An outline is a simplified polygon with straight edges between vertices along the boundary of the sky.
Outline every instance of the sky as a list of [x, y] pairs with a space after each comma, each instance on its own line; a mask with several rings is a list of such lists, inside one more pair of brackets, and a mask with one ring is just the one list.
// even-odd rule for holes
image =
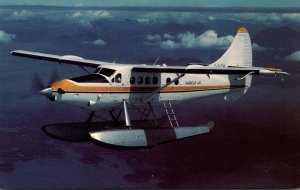
[[30, 0], [17, 0], [11, 1], [1, 0], [0, 5], [44, 5], [67, 6], [153, 6], [176, 7], [253, 7], [274, 8], [291, 7], [296, 8], [300, 8], [300, 2], [297, 0], [246, 0], [195, 0], [163, 0], [165, 1], [157, 0], [99, 0], [54, 0], [50, 1]]
[[[296, 188], [300, 186], [299, 154], [300, 146], [299, 130], [300, 86], [300, 13], [296, 11], [291, 12], [287, 9], [282, 12], [247, 11], [243, 10], [238, 13], [229, 11], [164, 11], [157, 9], [135, 11], [134, 9], [121, 10], [72, 8], [60, 9], [45, 7], [33, 7], [20, 6], [25, 1], [12, 1], [17, 7], [0, 7], [0, 79], [1, 83], [0, 100], [0, 188], [168, 188]], [[110, 149], [93, 143], [87, 139], [82, 142], [72, 142], [55, 138], [44, 133], [45, 126], [59, 136], [70, 135], [70, 129], [58, 124], [71, 123], [77, 124], [87, 119], [89, 111], [50, 101], [38, 93], [40, 86], [48, 86], [54, 73], [56, 80], [77, 77], [87, 73], [76, 66], [59, 64], [11, 56], [11, 51], [20, 49], [60, 55], [75, 55], [88, 59], [121, 63], [140, 63], [153, 64], [159, 56], [158, 64], [177, 65], [184, 66], [191, 62], [210, 64], [218, 59], [229, 46], [237, 31], [242, 26], [247, 27], [251, 38], [253, 51], [253, 66], [280, 68], [292, 74], [284, 78], [269, 76], [254, 76], [252, 85], [244, 96], [235, 103], [226, 103], [221, 95], [173, 106], [181, 125], [203, 124], [214, 120], [215, 126], [209, 134], [160, 145], [146, 150], [126, 150]], [[297, 1], [233, 1], [236, 7], [248, 2], [247, 6], [268, 6], [289, 6], [298, 7]], [[172, 6], [181, 4], [199, 6], [222, 6], [223, 1], [173, 1]], [[103, 5], [152, 5], [147, 1], [102, 1]], [[95, 121], [109, 118], [109, 114], [103, 111], [96, 113]], [[46, 1], [54, 5], [69, 5], [70, 1]], [[95, 5], [95, 1], [73, 1], [79, 6], [81, 2], [88, 6]], [[159, 118], [164, 112], [163, 107], [156, 107], [155, 112]], [[86, 131], [86, 126], [79, 128], [75, 127], [74, 134], [81, 130]], [[32, 4], [40, 3], [44, 1], [28, 1]], [[0, 1], [1, 5], [7, 5], [7, 1]], [[172, 1], [159, 1], [166, 5]]]

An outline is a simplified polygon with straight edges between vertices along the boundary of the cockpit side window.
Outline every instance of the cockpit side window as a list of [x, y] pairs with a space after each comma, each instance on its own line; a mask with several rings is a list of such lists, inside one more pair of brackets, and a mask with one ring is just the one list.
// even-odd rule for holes
[[94, 72], [94, 73], [98, 73], [102, 68], [97, 68]]
[[170, 80], [172, 79], [168, 78], [166, 79], [166, 83], [168, 83], [172, 81]]
[[122, 79], [122, 76], [119, 72], [114, 78], [114, 82], [119, 83], [121, 83]]
[[112, 76], [115, 72], [115, 70], [106, 68], [102, 68], [98, 70], [99, 74], [101, 74], [108, 77]]
[[72, 80], [79, 83], [109, 83], [109, 82], [105, 77], [98, 74], [89, 74], [91, 75], [87, 75], [78, 77], [76, 77], [69, 80]]

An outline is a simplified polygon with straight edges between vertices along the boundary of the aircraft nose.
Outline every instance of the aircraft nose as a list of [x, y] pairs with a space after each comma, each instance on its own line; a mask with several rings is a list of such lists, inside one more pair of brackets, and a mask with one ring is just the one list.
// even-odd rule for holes
[[52, 89], [51, 88], [48, 88], [41, 90], [39, 93], [46, 96], [51, 96], [52, 94]]

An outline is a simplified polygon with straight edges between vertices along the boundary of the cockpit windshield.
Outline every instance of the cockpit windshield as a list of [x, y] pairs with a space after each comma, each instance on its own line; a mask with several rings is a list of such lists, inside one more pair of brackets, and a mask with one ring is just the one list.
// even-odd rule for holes
[[106, 68], [97, 68], [95, 72], [96, 73], [98, 73], [108, 77], [112, 76], [115, 72], [115, 70]]
[[87, 75], [78, 77], [76, 77], [69, 80], [72, 80], [79, 83], [109, 83], [109, 82], [105, 77], [98, 74], [89, 74], [91, 75]]

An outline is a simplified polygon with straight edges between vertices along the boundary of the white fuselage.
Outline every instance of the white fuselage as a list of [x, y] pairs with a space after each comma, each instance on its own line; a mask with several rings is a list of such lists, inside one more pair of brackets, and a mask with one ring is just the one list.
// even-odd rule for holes
[[[176, 73], [158, 73], [136, 72], [131, 71], [132, 66], [112, 65], [104, 68], [115, 70], [112, 74], [105, 72], [99, 74], [99, 69], [96, 77], [100, 76], [105, 79], [95, 79], [92, 77], [81, 77], [59, 81], [51, 85], [55, 101], [92, 110], [99, 110], [103, 109], [108, 110], [118, 108], [123, 106], [123, 99], [128, 101], [136, 106], [144, 106], [150, 103], [153, 105], [157, 105], [161, 104], [165, 101], [170, 101], [176, 104], [204, 97], [215, 95], [228, 93], [237, 89], [243, 89], [245, 85], [240, 81], [230, 79], [239, 75], [218, 75], [196, 74], [187, 74], [167, 86], [167, 87], [160, 89], [162, 87], [180, 75]], [[63, 89], [64, 93], [57, 92], [59, 88]], [[155, 92], [158, 88], [159, 91]]]

